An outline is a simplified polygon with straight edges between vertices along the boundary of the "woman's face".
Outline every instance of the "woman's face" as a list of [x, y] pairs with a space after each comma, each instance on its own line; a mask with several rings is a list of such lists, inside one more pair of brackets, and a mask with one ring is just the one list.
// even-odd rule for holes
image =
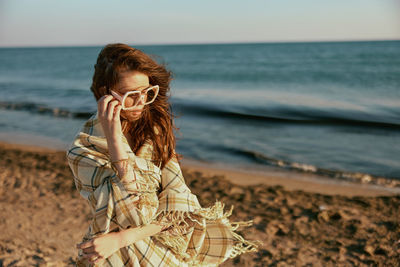
[[[120, 79], [114, 91], [118, 92], [122, 97], [126, 93], [130, 91], [142, 91], [146, 89], [150, 86], [148, 76], [140, 72], [136, 71], [126, 71], [119, 74]], [[135, 121], [139, 119], [143, 111], [144, 106], [144, 102], [147, 100], [145, 95], [144, 100], [142, 98], [137, 106], [132, 110], [121, 110], [121, 117], [129, 121]]]

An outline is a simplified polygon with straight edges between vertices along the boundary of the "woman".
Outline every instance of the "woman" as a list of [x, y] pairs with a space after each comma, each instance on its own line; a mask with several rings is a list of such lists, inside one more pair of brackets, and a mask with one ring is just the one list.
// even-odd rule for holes
[[67, 153], [68, 162], [73, 172], [77, 189], [91, 206], [93, 217], [82, 243], [76, 245], [79, 250], [77, 266], [87, 266], [93, 263], [97, 266], [186, 266], [217, 265], [226, 260], [245, 252], [256, 251], [257, 245], [244, 239], [234, 231], [241, 225], [248, 225], [252, 222], [241, 222], [231, 223], [227, 218], [233, 210], [224, 213], [222, 203], [216, 202], [214, 206], [202, 209], [196, 197], [185, 184], [175, 150], [175, 138], [173, 132], [173, 118], [168, 100], [169, 84], [171, 80], [171, 73], [140, 50], [121, 44], [110, 44], [103, 48], [98, 57], [93, 78], [91, 89], [98, 103], [98, 110], [84, 125], [82, 129], [77, 135]]

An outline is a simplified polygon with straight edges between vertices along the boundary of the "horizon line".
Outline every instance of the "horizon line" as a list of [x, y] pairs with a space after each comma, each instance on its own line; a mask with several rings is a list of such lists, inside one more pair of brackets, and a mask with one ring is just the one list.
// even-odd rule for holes
[[[332, 40], [289, 40], [283, 41], [279, 40], [275, 41], [242, 41], [220, 42], [199, 42], [177, 43], [172, 43], [167, 42], [163, 43], [135, 43], [134, 46], [168, 46], [203, 45], [216, 45], [239, 44], [284, 44], [307, 43], [332, 43], [355, 42], [375, 42], [396, 41], [400, 41], [400, 37], [399, 39], [354, 39]], [[22, 45], [4, 46], [0, 45], [0, 49], [5, 48], [53, 48], [76, 47], [101, 47], [111, 43], [120, 43], [118, 42], [108, 42], [110, 43], [98, 44], [85, 44], [65, 45], [61, 44], [47, 45]], [[128, 42], [121, 42], [131, 46], [132, 46], [132, 43]]]

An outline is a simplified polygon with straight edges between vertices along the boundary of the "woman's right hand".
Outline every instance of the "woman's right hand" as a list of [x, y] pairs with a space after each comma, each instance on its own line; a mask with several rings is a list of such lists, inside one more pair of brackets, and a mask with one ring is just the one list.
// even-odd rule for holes
[[117, 140], [123, 135], [122, 130], [120, 117], [120, 113], [122, 108], [120, 102], [111, 95], [105, 95], [99, 99], [98, 104], [98, 117], [101, 124], [106, 137], [108, 141]]
[[120, 102], [110, 95], [105, 95], [99, 99], [98, 104], [98, 117], [103, 129], [106, 138], [111, 162], [116, 162], [120, 161], [114, 165], [120, 178], [124, 177], [127, 173], [126, 162], [120, 162], [123, 160], [128, 159], [128, 155], [124, 149], [121, 136], [123, 136], [121, 122], [120, 117], [120, 113], [122, 108]]

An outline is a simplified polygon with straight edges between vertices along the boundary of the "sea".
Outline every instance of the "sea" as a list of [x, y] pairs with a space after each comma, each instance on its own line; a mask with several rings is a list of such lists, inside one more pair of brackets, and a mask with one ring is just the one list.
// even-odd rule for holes
[[[151, 55], [174, 73], [170, 98], [177, 128], [177, 150], [183, 157], [207, 164], [222, 164], [231, 168], [255, 169], [272, 168], [298, 172], [314, 173], [337, 179], [362, 179], [366, 181], [377, 179], [400, 180], [400, 41], [358, 41], [353, 42], [251, 43], [229, 44], [131, 45]], [[95, 63], [102, 46], [87, 47], [56, 47], [0, 48], [0, 141], [42, 145], [66, 149], [82, 125], [96, 110], [96, 103], [90, 89]]]

